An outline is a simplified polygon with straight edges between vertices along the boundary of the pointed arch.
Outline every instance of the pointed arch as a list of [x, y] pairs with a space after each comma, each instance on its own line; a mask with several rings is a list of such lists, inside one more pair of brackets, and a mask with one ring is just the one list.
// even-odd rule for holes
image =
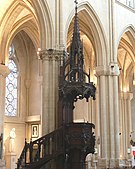
[[[40, 0], [38, 2], [34, 0], [32, 0], [32, 3], [34, 7], [38, 20], [39, 24], [40, 36], [41, 49], [48, 48], [52, 48], [52, 47], [54, 43], [53, 41], [54, 29], [51, 13], [48, 5], [46, 1]], [[42, 38], [45, 37], [44, 39]]]
[[[36, 16], [32, 7], [30, 9], [30, 6], [23, 1], [21, 1], [19, 0], [12, 3], [8, 8], [8, 9], [3, 18], [1, 26], [2, 26], [2, 30], [1, 35], [2, 39], [1, 44], [2, 44], [0, 49], [3, 59], [4, 62], [4, 59], [7, 64], [8, 60], [8, 50], [11, 43], [14, 37], [17, 33], [19, 28], [24, 24], [33, 20], [33, 21], [36, 26], [38, 31], [37, 22]], [[22, 23], [19, 21], [23, 21]]]
[[[117, 48], [118, 48], [121, 39], [122, 37], [126, 33], [128, 36], [132, 44], [132, 46], [135, 46], [135, 27], [133, 25], [130, 24], [130, 25], [127, 25], [121, 32], [119, 36], [118, 41], [117, 41]], [[134, 50], [135, 50], [135, 47], [134, 47]], [[135, 52], [135, 51], [134, 52]]]
[[133, 80], [134, 73], [135, 55], [135, 27], [134, 29], [133, 25], [128, 25], [121, 33], [117, 42], [117, 50], [118, 62], [121, 69], [121, 73], [119, 79], [120, 91], [131, 91]]
[[11, 4], [3, 18], [1, 26], [2, 30], [1, 35], [2, 38], [0, 52], [2, 56], [2, 63], [7, 62], [8, 58], [8, 50], [11, 43], [16, 34], [20, 31], [23, 30], [27, 33], [32, 40], [34, 45], [37, 50], [40, 46], [40, 48], [44, 49], [52, 46], [52, 36], [53, 32], [52, 27], [53, 29], [51, 16], [49, 10], [49, 9], [46, 2], [40, 1], [36, 1], [36, 2], [32, 0], [30, 1], [24, 1], [18, 0]]

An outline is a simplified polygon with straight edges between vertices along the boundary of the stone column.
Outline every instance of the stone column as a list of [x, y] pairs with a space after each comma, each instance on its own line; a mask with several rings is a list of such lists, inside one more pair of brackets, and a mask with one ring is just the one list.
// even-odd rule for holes
[[127, 151], [129, 147], [130, 149], [130, 141], [131, 137], [130, 137], [132, 129], [131, 124], [131, 101], [133, 97], [133, 94], [128, 92], [123, 92], [118, 95], [120, 95], [119, 99], [120, 97], [119, 103], [120, 101], [120, 126], [121, 128], [120, 133], [121, 131], [120, 136], [121, 143], [120, 145], [120, 149], [121, 159], [123, 160], [127, 160], [128, 158], [128, 153]]
[[55, 118], [56, 120], [57, 118], [57, 113], [58, 95], [58, 87], [59, 69], [61, 59], [63, 56], [63, 51], [50, 49], [49, 50], [45, 50], [40, 52], [41, 60], [42, 58], [43, 67], [42, 72], [43, 70], [43, 89], [42, 87], [43, 92], [42, 99], [43, 99], [42, 104], [43, 102], [42, 109], [42, 134], [44, 135], [54, 130], [57, 126]]
[[98, 77], [99, 87], [99, 116], [100, 122], [99, 120], [100, 130], [100, 153], [99, 167], [102, 168], [106, 167], [107, 168], [111, 168], [118, 167], [119, 163], [119, 114], [118, 94], [118, 81], [119, 69], [117, 63], [110, 63], [110, 65], [108, 66], [100, 66], [96, 68], [96, 72]]
[[0, 145], [0, 169], [4, 169], [5, 164], [3, 160], [3, 140], [4, 124], [4, 120], [5, 104], [5, 93], [6, 79], [5, 79], [8, 75], [10, 72], [7, 66], [0, 64], [0, 134], [1, 138]]
[[56, 49], [62, 50], [64, 46], [64, 42], [66, 44], [64, 41], [63, 36], [64, 35], [63, 30], [63, 0], [56, 0], [55, 5], [56, 5], [55, 8], [55, 29], [56, 27], [55, 32], [55, 39]]

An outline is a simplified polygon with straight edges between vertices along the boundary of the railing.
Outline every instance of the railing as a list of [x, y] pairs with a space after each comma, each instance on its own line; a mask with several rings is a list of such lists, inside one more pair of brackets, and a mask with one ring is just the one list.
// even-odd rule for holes
[[86, 155], [90, 153], [94, 154], [95, 139], [94, 132], [92, 131], [95, 127], [94, 124], [90, 123], [70, 123], [60, 128], [32, 142], [28, 143], [25, 140], [25, 145], [17, 164], [17, 169], [39, 169], [43, 166], [45, 165], [52, 160], [55, 161], [56, 169], [63, 169], [65, 165], [65, 167], [72, 166], [72, 169], [77, 169], [75, 168], [81, 169], [85, 164], [85, 159]]
[[130, 8], [135, 9], [135, 0], [116, 0], [119, 2], [129, 7]]
[[53, 159], [59, 155], [59, 154], [63, 154], [64, 149], [63, 134], [63, 128], [60, 128], [56, 130], [36, 140], [32, 142], [28, 143], [25, 140], [25, 145], [23, 150], [17, 163], [17, 169], [21, 169], [22, 167], [27, 168], [31, 168], [31, 169], [38, 165], [38, 166], [42, 165], [52, 159]]

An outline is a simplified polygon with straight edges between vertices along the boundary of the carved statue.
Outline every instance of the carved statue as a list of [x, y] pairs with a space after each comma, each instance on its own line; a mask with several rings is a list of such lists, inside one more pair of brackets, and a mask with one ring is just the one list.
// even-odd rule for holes
[[13, 128], [10, 132], [9, 137], [10, 135], [9, 139], [10, 137], [9, 144], [9, 151], [10, 153], [14, 152], [14, 140], [16, 137], [15, 128]]

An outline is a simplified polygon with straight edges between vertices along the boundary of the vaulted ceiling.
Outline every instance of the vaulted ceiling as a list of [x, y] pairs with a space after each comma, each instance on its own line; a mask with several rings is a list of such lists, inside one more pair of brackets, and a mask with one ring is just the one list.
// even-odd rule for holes
[[133, 83], [135, 65], [135, 48], [134, 43], [133, 45], [127, 33], [125, 33], [122, 37], [119, 44], [118, 51], [118, 61], [121, 72], [120, 77], [120, 86], [121, 86], [120, 90], [123, 91], [130, 91], [131, 89], [131, 87]]
[[[34, 9], [31, 0], [1, 0], [0, 3], [0, 38], [1, 36], [0, 41], [1, 44], [0, 49], [0, 53], [2, 53], [3, 57], [7, 55], [8, 54], [4, 52], [7, 52], [10, 44], [11, 42], [18, 32], [22, 31], [22, 30], [26, 32], [32, 40], [35, 46], [38, 46], [39, 42], [39, 32], [38, 23]], [[2, 60], [4, 60], [3, 58]]]

